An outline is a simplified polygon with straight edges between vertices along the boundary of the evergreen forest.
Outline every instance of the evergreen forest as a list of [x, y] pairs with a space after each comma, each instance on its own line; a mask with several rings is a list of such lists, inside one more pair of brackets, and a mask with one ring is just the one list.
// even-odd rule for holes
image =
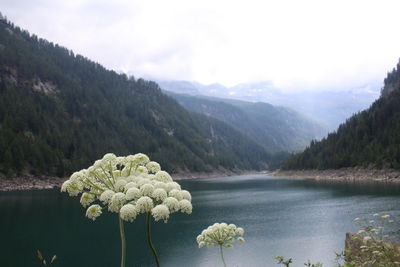
[[12, 177], [18, 175], [35, 175], [66, 176], [89, 165], [106, 153], [111, 152], [120, 155], [146, 153], [170, 172], [207, 172], [215, 170], [256, 170], [265, 169], [277, 164], [271, 153], [230, 126], [220, 121], [187, 111], [172, 98], [163, 94], [158, 85], [154, 82], [127, 76], [105, 68], [99, 64], [73, 52], [68, 49], [33, 35], [3, 18], [0, 21], [0, 172], [5, 177]]

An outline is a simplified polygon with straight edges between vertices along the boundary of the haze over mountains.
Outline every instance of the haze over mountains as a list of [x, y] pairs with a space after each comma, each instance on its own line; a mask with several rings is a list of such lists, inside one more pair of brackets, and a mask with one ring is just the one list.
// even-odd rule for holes
[[381, 96], [368, 109], [356, 114], [347, 120], [337, 130], [318, 142], [312, 142], [308, 148], [303, 152], [293, 156], [283, 165], [283, 169], [336, 169], [346, 167], [391, 168], [400, 169], [400, 60], [396, 67], [389, 73], [384, 81], [384, 86]]
[[383, 86], [379, 83], [373, 84], [368, 84], [355, 88], [351, 88], [347, 90], [335, 90], [313, 91], [285, 91], [275, 87], [272, 83], [267, 81], [252, 83], [245, 83], [230, 87], [226, 87], [220, 84], [204, 85], [196, 82], [182, 81], [157, 81], [163, 89], [177, 93], [195, 95], [234, 99], [252, 102], [265, 102], [274, 105], [288, 107], [293, 109], [319, 121], [322, 124], [330, 131], [334, 130], [342, 123], [353, 114], [369, 107], [372, 102], [379, 97], [380, 88]]
[[254, 103], [245, 101], [202, 96], [196, 96], [184, 94], [178, 94], [166, 91], [166, 93], [176, 99], [182, 106], [188, 110], [206, 115], [217, 119], [226, 123], [250, 138], [269, 151], [277, 152], [282, 151], [298, 151], [302, 150], [308, 145], [311, 140], [320, 139], [326, 134], [327, 130], [318, 123], [288, 108], [281, 107], [277, 107], [267, 103], [259, 102]]

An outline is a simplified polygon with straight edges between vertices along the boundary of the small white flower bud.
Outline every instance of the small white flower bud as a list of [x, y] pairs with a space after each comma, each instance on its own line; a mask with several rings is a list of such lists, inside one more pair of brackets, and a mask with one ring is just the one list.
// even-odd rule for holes
[[179, 201], [183, 199], [182, 195], [180, 190], [174, 189], [172, 190], [167, 194], [171, 197], [174, 197], [175, 198]]
[[163, 171], [158, 171], [155, 175], [154, 179], [159, 181], [162, 182], [166, 183], [171, 182], [173, 181], [171, 177], [167, 172]]
[[140, 187], [140, 191], [143, 196], [151, 196], [154, 190], [154, 187], [150, 184], [145, 184]]
[[153, 191], [152, 196], [156, 201], [162, 201], [166, 199], [167, 197], [167, 193], [164, 189], [160, 188], [158, 188]]
[[144, 197], [139, 198], [137, 202], [136, 203], [136, 207], [140, 213], [144, 213], [152, 211], [151, 210], [154, 206], [153, 202], [151, 198], [147, 196], [142, 196]]
[[152, 214], [156, 222], [157, 221], [162, 219], [165, 223], [168, 220], [170, 212], [167, 206], [162, 204], [160, 205], [158, 205], [151, 210]]
[[192, 212], [192, 205], [188, 200], [184, 199], [184, 200], [179, 201], [180, 209], [180, 211], [184, 213], [191, 214]]
[[67, 189], [70, 183], [70, 180], [66, 180], [62, 185], [61, 190], [61, 192], [67, 192]]
[[119, 212], [119, 211], [123, 205], [124, 205], [126, 201], [126, 197], [124, 193], [120, 192], [118, 192], [113, 195], [109, 203], [108, 210], [112, 212]]
[[97, 205], [93, 205], [88, 208], [86, 212], [86, 216], [90, 219], [94, 220], [93, 221], [102, 214], [102, 211], [100, 206], [96, 204]]
[[136, 188], [137, 186], [138, 185], [134, 182], [131, 181], [129, 182], [124, 186], [125, 192], [129, 189], [132, 188]]
[[192, 200], [191, 194], [186, 190], [182, 190], [181, 193], [182, 198], [187, 200], [190, 201]]
[[157, 162], [151, 161], [146, 164], [146, 168], [148, 169], [149, 173], [156, 173], [160, 171], [161, 169], [160, 165]]
[[124, 191], [124, 188], [127, 183], [124, 179], [119, 179], [114, 185], [114, 187], [115, 191], [120, 192]]
[[143, 166], [139, 166], [138, 168], [137, 166], [136, 172], [140, 174], [146, 174], [148, 173], [148, 169], [147, 168]]
[[88, 206], [95, 201], [95, 196], [93, 194], [85, 193], [87, 192], [83, 193], [81, 197], [80, 202], [83, 207], [87, 207]]
[[138, 213], [138, 212], [135, 206], [131, 204], [127, 204], [123, 206], [122, 207], [120, 210], [120, 218], [125, 221], [132, 222], [135, 220]]
[[138, 165], [144, 165], [149, 162], [149, 157], [146, 155], [142, 153], [138, 153], [133, 156], [133, 161]]
[[103, 201], [103, 205], [104, 203], [105, 205], [109, 203], [112, 197], [114, 196], [115, 192], [111, 190], [105, 190], [100, 196], [100, 198], [99, 198], [102, 203]]
[[238, 241], [242, 243], [246, 241], [245, 240], [243, 237], [238, 237], [237, 240]]
[[244, 233], [244, 229], [240, 227], [235, 230], [236, 234], [242, 236]]
[[167, 206], [171, 212], [172, 214], [172, 212], [176, 212], [180, 210], [180, 208], [179, 201], [175, 198], [171, 197], [167, 197], [163, 202], [163, 204]]
[[126, 193], [126, 198], [128, 201], [137, 199], [142, 196], [139, 189], [135, 187], [131, 187], [133, 188], [129, 188]]

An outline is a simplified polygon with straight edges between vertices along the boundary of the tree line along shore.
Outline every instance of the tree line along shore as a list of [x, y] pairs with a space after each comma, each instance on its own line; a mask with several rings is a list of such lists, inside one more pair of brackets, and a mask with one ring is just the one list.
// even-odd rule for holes
[[336, 169], [318, 170], [314, 169], [308, 170], [278, 170], [270, 174], [275, 177], [302, 178], [307, 178], [319, 180], [325, 180], [348, 181], [374, 181], [379, 182], [400, 183], [400, 170], [390, 169], [378, 169], [360, 168], [351, 167], [347, 168]]

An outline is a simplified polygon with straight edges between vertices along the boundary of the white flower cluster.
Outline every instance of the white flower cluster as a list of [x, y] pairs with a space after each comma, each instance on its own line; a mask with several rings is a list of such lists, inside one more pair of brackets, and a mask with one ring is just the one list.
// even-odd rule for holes
[[[394, 222], [394, 221], [389, 214], [383, 214], [375, 213], [372, 218], [362, 218], [364, 219], [357, 218], [354, 220], [356, 224], [363, 228], [351, 237], [354, 242], [350, 247], [349, 253], [345, 255], [350, 255], [349, 260], [356, 266], [397, 266], [395, 262], [400, 256], [398, 247], [388, 233], [393, 232], [393, 228], [390, 232], [386, 228], [391, 226]], [[360, 248], [356, 248], [358, 244]]]
[[[83, 207], [87, 207], [86, 216], [94, 221], [102, 212], [102, 208], [99, 204], [107, 206], [109, 211], [118, 213], [121, 219], [132, 222], [140, 213], [151, 213], [155, 220], [163, 220], [166, 222], [171, 214], [178, 211], [189, 214], [192, 212], [191, 196], [189, 192], [181, 189], [180, 185], [172, 180], [171, 176], [167, 172], [163, 171], [158, 163], [150, 160], [146, 155], [141, 153], [124, 157], [118, 157], [113, 154], [109, 153], [88, 168], [72, 174], [70, 178], [62, 184], [61, 192], [68, 192], [70, 196], [76, 196], [82, 193], [80, 201]], [[90, 205], [97, 201], [98, 204]]]
[[359, 219], [361, 218], [356, 218], [355, 217], [354, 222], [359, 226], [363, 228], [357, 232], [358, 237], [362, 239], [364, 243], [366, 243], [371, 240], [382, 240], [386, 239], [387, 235], [384, 234], [385, 228], [385, 227], [390, 225], [394, 222], [389, 214], [385, 214], [381, 215], [381, 214], [376, 213], [374, 214], [373, 215], [373, 219], [367, 218]]
[[207, 245], [208, 247], [215, 246], [220, 246], [224, 247], [229, 248], [233, 247], [233, 243], [236, 241], [243, 242], [245, 241], [243, 237], [244, 232], [243, 228], [237, 227], [233, 224], [220, 223], [216, 223], [206, 228], [208, 229], [203, 230], [201, 234], [197, 236], [197, 241], [199, 248], [203, 247]]

